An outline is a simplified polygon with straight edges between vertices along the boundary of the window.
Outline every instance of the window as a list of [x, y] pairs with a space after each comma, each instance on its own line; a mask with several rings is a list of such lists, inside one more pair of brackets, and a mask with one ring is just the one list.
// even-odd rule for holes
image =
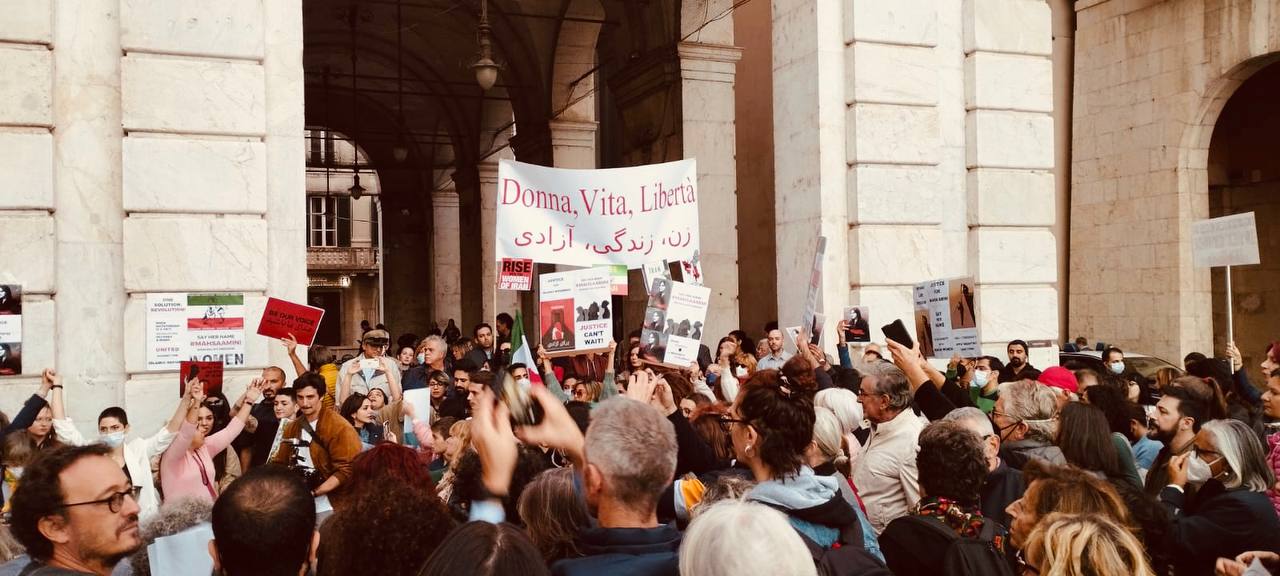
[[308, 247], [346, 247], [351, 245], [351, 199], [346, 197], [309, 196], [308, 201]]

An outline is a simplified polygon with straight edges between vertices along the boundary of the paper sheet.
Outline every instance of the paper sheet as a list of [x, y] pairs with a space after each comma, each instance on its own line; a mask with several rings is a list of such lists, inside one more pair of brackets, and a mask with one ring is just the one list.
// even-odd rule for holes
[[147, 547], [151, 574], [210, 574], [214, 565], [208, 551], [208, 542], [214, 537], [210, 523], [203, 523], [173, 535], [159, 538]]

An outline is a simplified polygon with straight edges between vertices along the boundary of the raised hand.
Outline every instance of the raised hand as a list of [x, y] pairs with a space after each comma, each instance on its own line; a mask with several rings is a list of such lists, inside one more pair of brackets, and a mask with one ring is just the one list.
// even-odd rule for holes
[[482, 468], [482, 481], [487, 491], [494, 496], [503, 497], [509, 492], [511, 477], [517, 464], [518, 452], [517, 444], [510, 423], [510, 413], [505, 404], [496, 402], [492, 391], [486, 387], [479, 394], [476, 404], [475, 414], [471, 424], [471, 441], [480, 459]]
[[291, 332], [286, 337], [280, 338], [279, 341], [286, 349], [290, 355], [296, 354], [296, 350], [298, 345], [296, 338]]
[[61, 379], [55, 370], [46, 368], [41, 372], [42, 380], [40, 388], [42, 395], [56, 386], [61, 386]]
[[625, 396], [632, 399], [648, 404], [652, 398], [658, 380], [647, 370], [634, 373], [630, 376]]

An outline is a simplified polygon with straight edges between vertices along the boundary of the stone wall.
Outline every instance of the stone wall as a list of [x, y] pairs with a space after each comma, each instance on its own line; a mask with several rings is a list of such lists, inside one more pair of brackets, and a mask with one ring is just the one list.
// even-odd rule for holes
[[37, 383], [42, 367], [56, 367], [66, 380], [69, 414], [84, 428], [93, 428], [98, 411], [109, 405], [125, 406], [138, 433], [156, 428], [177, 403], [176, 373], [145, 373], [145, 297], [153, 291], [237, 291], [246, 293], [247, 368], [230, 372], [227, 395], [236, 395], [263, 366], [285, 362], [281, 348], [252, 333], [267, 295], [303, 300], [306, 286], [301, 2], [295, 1], [95, 0], [66, 8], [49, 0], [0, 0], [0, 69], [11, 71], [0, 91], [0, 172], [21, 184], [0, 195], [0, 283], [20, 283], [27, 291], [24, 322], [24, 376], [0, 380], [0, 408], [12, 414]]
[[[1208, 216], [1208, 150], [1214, 125], [1227, 100], [1244, 79], [1274, 60], [1280, 47], [1280, 0], [1089, 0], [1076, 2], [1078, 21], [1075, 85], [1071, 235], [1071, 290], [1069, 331], [1175, 361], [1190, 351], [1211, 352], [1216, 328], [1212, 320], [1209, 271], [1191, 268], [1190, 223]], [[1261, 344], [1242, 342], [1242, 349]]]
[[[912, 315], [911, 285], [930, 279], [971, 275], [978, 281], [980, 328], [985, 346], [1001, 354], [1009, 338], [1046, 339], [1057, 337], [1056, 249], [1054, 243], [1052, 92], [1050, 10], [1043, 0], [911, 0], [898, 2], [775, 0], [773, 25], [778, 278], [807, 278], [815, 238], [820, 232], [831, 240], [825, 265], [822, 304], [832, 328], [841, 309], [852, 303], [872, 308], [874, 340], [882, 341], [878, 326]], [[778, 282], [778, 305], [783, 324], [798, 322], [804, 300], [805, 282]]]

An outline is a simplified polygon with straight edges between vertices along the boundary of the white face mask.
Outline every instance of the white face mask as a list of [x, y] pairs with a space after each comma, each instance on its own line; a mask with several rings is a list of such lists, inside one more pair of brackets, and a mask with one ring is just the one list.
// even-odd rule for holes
[[1117, 361], [1109, 364], [1109, 368], [1113, 373], [1118, 375], [1123, 373], [1125, 368], [1123, 361]]
[[738, 378], [745, 378], [748, 374], [747, 370], [744, 366], [740, 366], [735, 369], [735, 376]]
[[416, 356], [417, 363], [421, 365], [426, 363], [425, 358], [425, 354], [423, 353], [418, 353]]
[[531, 380], [528, 378], [521, 378], [516, 380], [516, 383], [522, 388], [528, 390], [531, 386]]
[[[1211, 464], [1204, 461], [1193, 451], [1190, 456], [1188, 461], [1187, 480], [1189, 484], [1198, 486], [1203, 484], [1213, 477], [1211, 469]], [[1216, 458], [1213, 463], [1218, 461]]]
[[122, 431], [118, 431], [103, 435], [100, 438], [103, 444], [113, 448], [123, 444], [125, 437], [125, 433]]
[[973, 375], [972, 384], [976, 387], [983, 387], [988, 383], [990, 375], [990, 370], [976, 370], [975, 368]]

